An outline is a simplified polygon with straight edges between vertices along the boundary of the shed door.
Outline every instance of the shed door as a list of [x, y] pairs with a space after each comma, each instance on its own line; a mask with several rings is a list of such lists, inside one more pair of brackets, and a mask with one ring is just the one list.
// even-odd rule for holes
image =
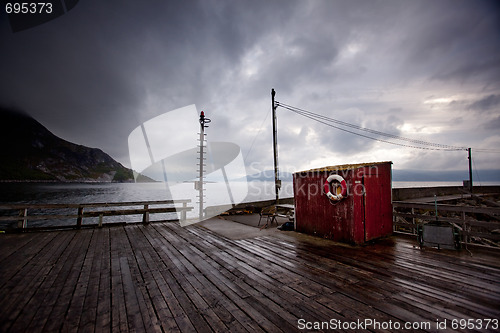
[[[386, 200], [391, 200], [390, 193], [387, 195], [386, 183], [380, 180], [381, 175], [366, 175], [363, 177], [364, 191], [364, 221], [365, 241], [368, 241], [386, 234], [388, 228], [392, 228], [387, 225], [387, 204]], [[392, 211], [388, 212], [392, 214]]]

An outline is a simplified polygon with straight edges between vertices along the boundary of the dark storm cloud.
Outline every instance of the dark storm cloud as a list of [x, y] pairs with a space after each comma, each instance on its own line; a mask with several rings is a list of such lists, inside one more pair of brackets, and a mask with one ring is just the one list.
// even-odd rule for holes
[[484, 129], [490, 130], [494, 130], [496, 131], [500, 130], [500, 116], [499, 116], [497, 117], [496, 117], [484, 124]]
[[482, 85], [497, 84], [500, 76], [500, 66], [497, 55], [500, 51], [500, 46], [497, 35], [492, 31], [500, 31], [500, 7], [497, 1], [483, 1], [473, 2], [465, 0], [458, 1], [441, 1], [433, 3], [432, 10], [428, 10], [429, 3], [424, 1], [412, 3], [417, 6], [418, 16], [407, 21], [403, 34], [407, 33], [401, 48], [408, 58], [404, 65], [410, 70], [424, 70], [431, 78], [441, 80], [459, 80], [463, 82], [471, 80], [483, 80]]
[[[126, 156], [126, 137], [133, 128], [149, 118], [184, 105], [208, 100], [222, 93], [217, 90], [226, 72], [237, 64], [248, 43], [252, 44], [266, 26], [277, 18], [271, 13], [287, 13], [280, 3], [255, 2], [236, 5], [229, 2], [213, 1], [174, 1], [152, 2], [123, 1], [107, 2], [82, 1], [77, 7], [65, 16], [33, 29], [13, 34], [3, 25], [0, 48], [5, 51], [2, 55], [1, 69], [4, 79], [0, 87], [0, 99], [5, 104], [17, 106], [38, 118], [58, 134], [89, 145], [104, 145], [105, 150], [118, 157]], [[154, 102], [148, 107], [146, 102], [160, 96], [160, 104]]]
[[[192, 104], [207, 112], [213, 121], [208, 131], [212, 140], [237, 142], [248, 162], [272, 163], [270, 117], [263, 123], [270, 109], [270, 88], [277, 89], [277, 100], [352, 123], [399, 135], [410, 135], [401, 128], [421, 128], [420, 139], [442, 139], [451, 144], [464, 139], [460, 128], [455, 131], [444, 127], [442, 119], [463, 118], [462, 126], [471, 121], [465, 112], [469, 110], [495, 110], [500, 95], [498, 78], [500, 74], [499, 12], [495, 1], [355, 1], [223, 1], [219, 0], [187, 1], [103, 1], [81, 0], [75, 8], [61, 17], [32, 29], [13, 34], [5, 20], [0, 25], [0, 104], [15, 106], [31, 114], [56, 134], [77, 143], [100, 148], [128, 165], [127, 135], [143, 122], [168, 111]], [[343, 152], [342, 158], [358, 158], [358, 152], [378, 156], [373, 150], [380, 146], [376, 142], [341, 132], [279, 110], [280, 159], [283, 163], [306, 164], [313, 159]], [[423, 106], [423, 93], [436, 99], [453, 95], [461, 113], [434, 103]], [[476, 127], [483, 123], [472, 120]]]
[[[414, 158], [410, 163], [406, 163], [400, 164], [401, 168], [408, 169], [431, 170], [467, 170], [468, 159], [467, 158], [467, 151], [449, 152], [435, 151], [415, 150], [413, 154]], [[455, 167], [449, 168], [451, 163]]]
[[123, 118], [133, 118], [133, 110], [138, 107], [143, 91], [133, 78], [133, 55], [134, 48], [127, 37], [127, 31], [122, 35], [113, 27], [122, 25], [121, 18], [112, 15], [108, 8], [101, 6], [89, 8], [88, 3], [83, 3], [63, 17], [35, 28], [14, 34], [2, 28], [2, 55], [1, 70], [7, 80], [1, 80], [0, 99], [24, 109], [42, 122], [57, 134], [71, 140], [94, 146], [104, 143], [104, 147], [111, 148], [110, 144], [104, 141], [114, 141], [114, 136], [121, 131], [119, 137], [127, 139], [119, 120]]
[[500, 106], [500, 95], [494, 95], [492, 94], [470, 104], [468, 108], [472, 110], [483, 111], [496, 110], [494, 109], [498, 110]]

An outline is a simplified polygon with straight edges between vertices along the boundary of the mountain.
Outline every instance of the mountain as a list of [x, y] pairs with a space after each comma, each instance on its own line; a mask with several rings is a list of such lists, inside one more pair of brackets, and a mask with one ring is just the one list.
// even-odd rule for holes
[[133, 181], [133, 174], [131, 170], [123, 166], [101, 150], [71, 143], [56, 136], [32, 117], [9, 109], [0, 108], [0, 180], [9, 181], [50, 181], [73, 182], [124, 182]]

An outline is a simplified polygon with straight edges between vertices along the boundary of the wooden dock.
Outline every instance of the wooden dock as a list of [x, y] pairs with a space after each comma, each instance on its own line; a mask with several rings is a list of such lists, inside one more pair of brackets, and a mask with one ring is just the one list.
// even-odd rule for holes
[[[382, 326], [360, 326], [371, 331], [408, 331], [404, 325], [418, 325], [424, 331], [437, 331], [437, 322], [450, 328], [461, 319], [474, 319], [475, 329], [481, 319], [483, 330], [490, 318], [488, 330], [494, 331], [500, 317], [500, 261], [497, 254], [475, 252], [472, 258], [467, 251], [419, 250], [414, 238], [392, 237], [364, 247], [352, 247], [292, 232], [279, 232], [246, 239], [231, 240], [200, 226], [180, 227], [178, 223], [152, 223], [90, 229], [14, 234], [0, 234], [0, 332], [125, 332], [129, 331], [146, 332], [289, 332], [314, 330], [314, 325], [321, 324], [351, 326], [322, 326], [322, 331], [361, 331], [357, 325], [371, 322]], [[458, 326], [456, 331], [471, 331]]]

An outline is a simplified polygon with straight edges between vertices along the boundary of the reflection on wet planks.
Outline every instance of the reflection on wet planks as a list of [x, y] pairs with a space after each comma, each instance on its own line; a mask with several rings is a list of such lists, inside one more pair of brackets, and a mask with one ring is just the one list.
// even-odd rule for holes
[[134, 331], [162, 332], [181, 331], [289, 332], [298, 330], [299, 322], [323, 322], [333, 320], [344, 322], [371, 319], [381, 322], [431, 322], [467, 318], [500, 318], [500, 264], [493, 254], [484, 253], [470, 257], [467, 252], [420, 250], [413, 239], [392, 237], [364, 247], [351, 247], [304, 235], [289, 233], [238, 240], [230, 240], [199, 226], [182, 228], [176, 223], [160, 223], [147, 225], [132, 225], [97, 229], [0, 235], [0, 331]]

